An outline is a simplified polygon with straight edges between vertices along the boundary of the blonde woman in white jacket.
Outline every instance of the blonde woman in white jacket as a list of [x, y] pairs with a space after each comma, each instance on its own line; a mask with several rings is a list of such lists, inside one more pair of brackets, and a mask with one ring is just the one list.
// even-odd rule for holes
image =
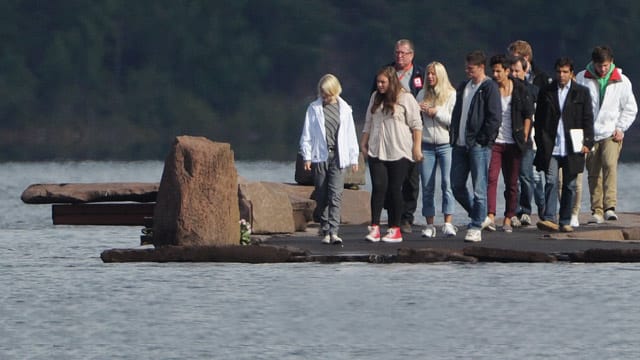
[[449, 128], [453, 109], [456, 101], [456, 90], [450, 83], [445, 66], [438, 62], [432, 62], [426, 67], [425, 86], [417, 95], [423, 119], [422, 146], [422, 151], [424, 158], [420, 169], [422, 189], [422, 213], [428, 223], [422, 231], [422, 236], [430, 238], [436, 236], [436, 229], [434, 225], [435, 211], [435, 185], [436, 169], [440, 167], [442, 198], [442, 211], [444, 215], [444, 224], [441, 232], [446, 236], [455, 236], [457, 231], [452, 222], [452, 215], [454, 211], [455, 201], [452, 191], [450, 180], [450, 176], [452, 156], [452, 148], [450, 144]]
[[300, 150], [306, 171], [313, 171], [315, 190], [316, 209], [315, 214], [319, 215], [320, 227], [320, 233], [323, 243], [341, 244], [342, 240], [338, 235], [342, 197], [346, 168], [351, 166], [354, 172], [358, 170], [359, 143], [357, 139], [351, 106], [340, 97], [342, 89], [339, 81], [333, 74], [326, 74], [318, 82], [318, 99], [312, 102], [307, 109], [303, 128], [300, 140]]

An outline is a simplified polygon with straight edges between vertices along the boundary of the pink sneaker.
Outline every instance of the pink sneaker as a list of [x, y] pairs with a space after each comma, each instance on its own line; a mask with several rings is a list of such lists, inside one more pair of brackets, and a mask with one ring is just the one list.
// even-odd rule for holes
[[388, 229], [387, 233], [382, 239], [383, 242], [390, 243], [398, 243], [403, 241], [401, 230], [399, 227], [392, 227]]
[[370, 241], [371, 242], [379, 242], [381, 239], [380, 234], [380, 230], [379, 226], [374, 224], [375, 225], [368, 226], [368, 230], [369, 232], [367, 236], [366, 235], [366, 240]]

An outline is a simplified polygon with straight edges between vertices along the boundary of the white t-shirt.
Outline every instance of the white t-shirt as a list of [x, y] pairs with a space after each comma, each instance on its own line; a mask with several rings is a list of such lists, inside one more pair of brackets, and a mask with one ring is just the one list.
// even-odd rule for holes
[[456, 145], [461, 146], [466, 146], [466, 128], [470, 106], [472, 100], [481, 84], [489, 78], [485, 78], [483, 81], [475, 85], [472, 80], [469, 80], [466, 85], [463, 94], [462, 105], [462, 109], [460, 122], [459, 129], [459, 134]]
[[502, 119], [497, 138], [496, 139], [496, 143], [510, 144], [514, 144], [515, 142], [513, 138], [512, 131], [511, 103], [512, 95], [507, 95], [509, 96], [501, 97], [501, 104], [502, 102], [501, 111], [501, 119]]

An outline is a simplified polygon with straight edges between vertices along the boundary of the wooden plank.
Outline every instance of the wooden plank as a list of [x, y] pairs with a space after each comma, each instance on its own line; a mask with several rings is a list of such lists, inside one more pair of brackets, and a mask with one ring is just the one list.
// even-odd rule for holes
[[159, 183], [137, 183], [74, 183], [52, 184], [33, 184], [29, 186], [22, 193], [21, 198], [24, 203], [33, 204], [59, 204], [82, 203], [107, 202], [139, 202], [144, 203], [156, 201], [157, 194], [159, 187]]
[[153, 217], [155, 203], [87, 203], [85, 204], [56, 204], [52, 205], [52, 217], [54, 225], [145, 225], [145, 218]]

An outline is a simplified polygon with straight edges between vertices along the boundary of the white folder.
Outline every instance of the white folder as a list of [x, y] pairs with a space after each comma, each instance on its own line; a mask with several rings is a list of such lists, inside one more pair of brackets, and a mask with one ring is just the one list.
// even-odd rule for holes
[[570, 135], [572, 143], [574, 153], [580, 153], [582, 149], [583, 145], [583, 140], [584, 136], [583, 129], [570, 129]]

